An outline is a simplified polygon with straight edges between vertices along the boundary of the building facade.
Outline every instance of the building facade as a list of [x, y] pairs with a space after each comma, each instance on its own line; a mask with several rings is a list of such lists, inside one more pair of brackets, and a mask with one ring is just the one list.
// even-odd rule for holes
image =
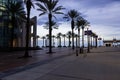
[[110, 47], [120, 47], [120, 40], [112, 39], [114, 40], [103, 40], [103, 46]]
[[[19, 47], [25, 47], [26, 43], [26, 24], [25, 22], [21, 22], [23, 23], [19, 25], [16, 23], [17, 28], [16, 28], [13, 30], [14, 32], [13, 31], [14, 35], [12, 45], [12, 46], [11, 45], [11, 39], [13, 35], [12, 36], [12, 31], [11, 26], [12, 28], [11, 22], [9, 20], [10, 16], [7, 15], [9, 14], [4, 13], [6, 12], [0, 11], [0, 47]], [[29, 44], [30, 42], [29, 47], [36, 47], [36, 37], [37, 33], [36, 35], [37, 29], [37, 24], [36, 26], [37, 22], [37, 18], [36, 16], [32, 18], [31, 18], [30, 22], [30, 26], [29, 30], [30, 28], [30, 34], [29, 32], [30, 37], [29, 42]], [[7, 3], [11, 0], [0, 0], [0, 5], [6, 5], [3, 3]], [[2, 7], [0, 7], [1, 10], [6, 10]], [[14, 0], [17, 1], [24, 1], [22, 0]], [[32, 45], [34, 46], [31, 46], [31, 42], [33, 42]], [[32, 30], [34, 31], [31, 31]], [[32, 39], [34, 40], [31, 40]]]
[[[7, 14], [1, 11], [0, 12], [0, 47], [5, 47], [9, 46], [10, 36], [10, 30], [9, 25], [8, 18]], [[3, 6], [6, 1], [7, 3], [7, 0], [0, 0], [0, 5], [2, 5]], [[4, 8], [0, 7], [0, 9], [4, 10]]]

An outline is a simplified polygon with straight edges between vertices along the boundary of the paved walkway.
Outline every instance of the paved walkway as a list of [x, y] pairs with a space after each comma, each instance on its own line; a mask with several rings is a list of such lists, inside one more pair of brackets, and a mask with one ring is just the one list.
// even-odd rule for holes
[[13, 52], [9, 53], [1, 53], [0, 60], [0, 78], [6, 76], [19, 72], [24, 71], [24, 70], [32, 68], [39, 65], [45, 64], [56, 59], [57, 59], [67, 56], [71, 55], [73, 52], [71, 48], [53, 48], [53, 52], [56, 52], [51, 55], [45, 53], [49, 52], [48, 51], [48, 49], [44, 48], [46, 49], [41, 50], [33, 51], [28, 52], [30, 53], [31, 56], [32, 54], [32, 58], [26, 58], [28, 59], [20, 58], [22, 59], [17, 58], [20, 57], [24, 55], [24, 52], [22, 51]]
[[[75, 56], [75, 53], [74, 55], [70, 55], [70, 52], [73, 53], [71, 49], [61, 49], [61, 52], [57, 48], [56, 51], [57, 53], [54, 54], [53, 53], [54, 57], [50, 58], [48, 56], [47, 54], [43, 54], [44, 56], [44, 61], [45, 59], [45, 58], [49, 58], [49, 59], [50, 60], [46, 60], [44, 63], [40, 63], [39, 59], [38, 62], [33, 62], [36, 64], [30, 65], [24, 69], [15, 73], [6, 75], [6, 76], [1, 77], [2, 79], [3, 80], [120, 80], [120, 75], [119, 77], [120, 71], [120, 48], [109, 48], [99, 47], [101, 48], [93, 49], [92, 48], [91, 53], [85, 54], [79, 54], [79, 56]], [[59, 54], [60, 52], [62, 55]]]

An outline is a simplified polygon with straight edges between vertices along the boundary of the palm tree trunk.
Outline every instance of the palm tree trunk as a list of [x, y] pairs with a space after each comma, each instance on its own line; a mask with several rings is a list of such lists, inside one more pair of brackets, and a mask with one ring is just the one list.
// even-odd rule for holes
[[44, 46], [44, 37], [43, 39], [43, 48]]
[[61, 37], [60, 38], [59, 37], [60, 41], [59, 47], [61, 47]]
[[74, 21], [72, 19], [71, 23], [72, 33], [72, 48], [74, 51]]
[[78, 47], [78, 39], [76, 35], [76, 47]]
[[84, 28], [82, 28], [82, 48], [84, 48]]
[[12, 50], [13, 47], [13, 43], [14, 37], [14, 33], [15, 21], [15, 14], [12, 14], [12, 22], [11, 35], [11, 41], [10, 46]]
[[52, 18], [52, 14], [50, 12], [48, 16], [49, 18], [49, 53], [52, 53], [52, 28], [51, 24]]
[[79, 35], [78, 42], [78, 47], [80, 47], [80, 27], [78, 30], [78, 37]]
[[95, 47], [97, 48], [98, 44], [97, 39], [97, 37], [95, 37], [95, 45], [96, 43]]
[[71, 44], [70, 39], [70, 35], [69, 37], [69, 43], [68, 47], [70, 47], [70, 42]]
[[82, 44], [81, 53], [85, 52], [84, 51], [84, 26], [82, 29]]
[[95, 39], [93, 35], [93, 49], [95, 46]]
[[93, 41], [92, 40], [92, 34], [91, 37], [91, 50], [93, 45], [92, 44]]
[[[90, 51], [90, 36], [91, 35], [87, 34], [88, 44], [87, 52], [89, 53]], [[88, 30], [87, 29], [87, 31], [88, 31]]]
[[64, 47], [65, 45], [65, 36], [64, 38]]
[[74, 30], [72, 28], [72, 48], [74, 51]]
[[29, 51], [28, 53], [29, 43], [29, 36], [30, 38], [29, 33], [29, 28], [30, 24], [29, 26], [30, 22], [30, 12], [31, 6], [30, 5], [30, 1], [28, 0], [26, 6], [27, 4], [27, 17], [26, 30], [26, 45], [24, 57], [29, 57]]

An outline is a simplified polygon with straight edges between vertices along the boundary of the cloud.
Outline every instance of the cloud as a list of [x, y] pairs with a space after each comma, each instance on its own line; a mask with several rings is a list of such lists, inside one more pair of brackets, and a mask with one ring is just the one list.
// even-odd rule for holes
[[119, 33], [120, 28], [118, 27], [113, 29], [113, 27], [112, 26], [98, 25], [93, 25], [89, 28], [93, 30], [93, 32], [97, 33], [99, 37], [101, 37], [105, 39], [113, 39], [113, 37], [119, 39], [120, 39], [120, 35], [119, 37], [120, 31]]
[[[61, 5], [67, 9], [62, 12], [66, 13], [66, 12], [71, 9], [75, 9], [82, 13], [82, 14], [86, 16], [85, 18], [91, 23], [91, 29], [97, 33], [99, 35], [104, 37], [105, 38], [113, 38], [115, 36], [119, 38], [120, 40], [119, 36], [120, 32], [119, 33], [120, 29], [119, 27], [120, 25], [120, 17], [119, 19], [120, 13], [119, 15], [120, 11], [120, 0], [58, 0], [60, 1], [58, 5]], [[60, 31], [59, 30], [64, 33], [64, 31], [66, 31], [70, 30], [70, 27], [67, 26], [70, 26], [69, 22], [67, 22], [64, 20], [63, 19], [63, 15], [57, 15], [57, 20], [54, 21], [58, 21], [56, 22], [60, 23], [60, 29], [58, 30], [54, 30], [52, 31], [56, 33]], [[39, 26], [37, 27], [40, 27], [40, 25], [46, 23], [44, 22], [48, 21], [48, 19], [47, 15], [43, 16], [38, 17], [38, 24]], [[32, 15], [37, 15], [37, 17], [40, 12], [36, 12], [36, 10], [33, 10], [31, 11]], [[43, 31], [45, 30], [40, 29]]]
[[115, 24], [115, 25], [119, 23], [120, 21], [120, 19], [117, 17], [120, 16], [119, 12], [120, 14], [120, 8], [119, 10], [120, 4], [120, 3], [110, 3], [112, 4], [107, 5], [104, 7], [100, 7], [95, 9], [93, 8], [94, 9], [89, 9], [86, 14], [88, 15], [88, 19], [92, 21], [91, 22], [95, 23], [96, 24], [105, 24], [110, 25], [111, 23], [111, 25]]
[[[52, 30], [52, 34], [56, 36], [60, 31], [62, 34], [66, 34], [68, 31], [72, 31], [71, 30], [70, 24], [66, 23], [67, 22], [63, 23], [62, 21], [62, 24], [57, 28], [59, 29], [54, 29]], [[43, 25], [37, 25], [37, 33], [40, 37], [45, 36], [47, 36], [45, 35], [49, 33], [49, 31], [48, 30], [43, 28]]]

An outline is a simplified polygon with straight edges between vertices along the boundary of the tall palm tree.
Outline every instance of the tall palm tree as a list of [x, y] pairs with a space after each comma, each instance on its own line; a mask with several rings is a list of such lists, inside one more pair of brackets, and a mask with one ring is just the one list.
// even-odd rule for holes
[[2, 11], [6, 13], [8, 15], [2, 16], [4, 17], [8, 16], [8, 18], [12, 25], [11, 30], [11, 38], [10, 47], [13, 47], [13, 41], [15, 37], [15, 29], [20, 28], [18, 26], [20, 25], [18, 24], [24, 21], [25, 23], [25, 18], [26, 20], [25, 15], [24, 7], [22, 6], [22, 2], [14, 0], [8, 0], [10, 1], [3, 3], [6, 5], [0, 6], [0, 7], [4, 7], [2, 8], [0, 8], [0, 11]]
[[64, 39], [64, 46], [62, 47], [66, 47], [65, 44], [65, 39], [66, 35], [64, 34], [62, 35]]
[[74, 51], [74, 33], [73, 35], [74, 31], [75, 21], [79, 16], [79, 12], [73, 9], [73, 10], [68, 11], [67, 15], [66, 13], [64, 17], [64, 18], [68, 20], [68, 21], [71, 20], [71, 24], [72, 34], [72, 48]]
[[44, 36], [42, 37], [43, 41], [43, 46], [41, 47], [46, 47], [44, 45], [46, 37]]
[[79, 35], [78, 40], [78, 47], [80, 47], [80, 30], [82, 26], [82, 22], [81, 17], [77, 19], [76, 23], [76, 27], [78, 30], [78, 37]]
[[79, 37], [78, 34], [74, 34], [76, 39], [76, 47], [78, 47], [78, 41], [79, 43], [78, 38]]
[[57, 36], [59, 39], [59, 43], [58, 47], [61, 47], [61, 39], [62, 33], [59, 32], [57, 35]]
[[84, 28], [90, 23], [88, 21], [82, 18], [81, 23], [82, 23], [81, 27], [82, 25], [81, 29], [82, 27], [82, 52], [83, 54], [84, 42]]
[[72, 34], [71, 30], [70, 32], [69, 30], [66, 35], [68, 36], [68, 43], [69, 41], [68, 45], [69, 43], [68, 47], [72, 46], [71, 45], [71, 41], [70, 41]]
[[24, 57], [30, 57], [29, 54], [28, 50], [29, 44], [29, 36], [30, 38], [29, 34], [30, 30], [29, 32], [30, 20], [30, 15], [31, 7], [34, 7], [32, 1], [33, 0], [24, 0], [24, 1], [26, 5], [27, 13], [27, 17], [26, 30], [26, 47]]
[[[52, 21], [52, 17], [55, 16], [52, 14], [63, 14], [63, 13], [59, 11], [63, 9], [65, 9], [61, 6], [57, 6], [58, 2], [58, 0], [44, 0], [42, 5], [42, 3], [36, 3], [36, 4], [39, 8], [37, 10], [42, 12], [38, 15], [40, 16], [43, 15], [48, 14], [49, 24], [49, 33], [50, 37], [49, 42], [49, 53], [52, 53], [52, 38], [51, 40], [52, 32], [52, 23], [51, 25]], [[38, 0], [36, 1], [40, 1], [40, 2], [42, 1]]]

